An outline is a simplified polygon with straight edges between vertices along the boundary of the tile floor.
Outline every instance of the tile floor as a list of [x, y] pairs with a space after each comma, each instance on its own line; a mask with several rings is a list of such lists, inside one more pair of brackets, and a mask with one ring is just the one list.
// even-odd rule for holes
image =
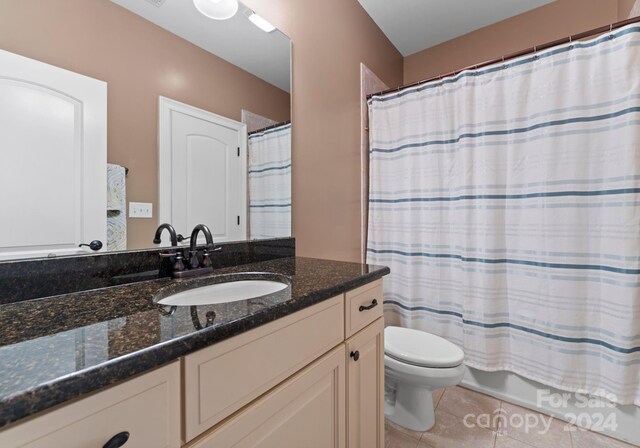
[[[605, 436], [571, 427], [566, 422], [460, 387], [454, 387], [438, 391], [433, 397], [436, 408], [436, 425], [430, 430], [423, 433], [411, 431], [388, 422], [386, 424], [386, 448], [633, 448], [633, 446]], [[467, 418], [468, 425], [464, 424], [467, 414], [491, 416], [487, 418]], [[525, 430], [521, 416], [529, 419], [529, 430]]]

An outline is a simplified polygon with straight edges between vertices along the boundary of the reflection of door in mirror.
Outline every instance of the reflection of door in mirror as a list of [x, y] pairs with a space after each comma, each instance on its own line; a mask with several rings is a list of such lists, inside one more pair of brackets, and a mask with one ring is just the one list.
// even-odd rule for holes
[[181, 103], [160, 97], [160, 184], [159, 221], [172, 223], [177, 232], [187, 236], [197, 224], [205, 224], [210, 228], [216, 242], [237, 241], [246, 239], [246, 126], [239, 122]]
[[0, 224], [0, 259], [78, 254], [85, 251], [78, 245], [95, 240], [106, 242], [106, 165], [107, 87], [106, 83], [28, 58], [0, 50], [0, 147], [3, 151], [0, 166], [0, 202], [2, 209]]

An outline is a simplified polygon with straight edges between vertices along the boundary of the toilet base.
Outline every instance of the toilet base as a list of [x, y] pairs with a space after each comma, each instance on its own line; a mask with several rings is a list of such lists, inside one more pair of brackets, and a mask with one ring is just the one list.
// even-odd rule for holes
[[414, 387], [404, 384], [396, 388], [395, 393], [395, 403], [391, 403], [385, 402], [385, 417], [390, 421], [403, 427], [414, 431], [423, 432], [432, 428], [435, 423], [435, 413], [433, 403], [432, 392], [424, 387]]

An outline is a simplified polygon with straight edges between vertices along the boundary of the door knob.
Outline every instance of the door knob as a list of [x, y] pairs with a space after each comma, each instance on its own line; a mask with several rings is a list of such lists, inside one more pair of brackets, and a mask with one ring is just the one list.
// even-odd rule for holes
[[352, 357], [354, 361], [358, 361], [360, 356], [359, 351], [351, 351], [350, 356], [351, 357]]
[[84, 243], [79, 245], [78, 247], [82, 247], [85, 246], [89, 247], [92, 251], [98, 251], [102, 249], [103, 245], [103, 243], [99, 240], [93, 240], [88, 244]]

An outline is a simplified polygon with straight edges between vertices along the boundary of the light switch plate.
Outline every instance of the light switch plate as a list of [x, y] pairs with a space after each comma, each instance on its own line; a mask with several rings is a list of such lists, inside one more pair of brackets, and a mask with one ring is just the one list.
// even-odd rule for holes
[[153, 207], [152, 203], [147, 203], [129, 202], [129, 218], [152, 218], [153, 212]]

